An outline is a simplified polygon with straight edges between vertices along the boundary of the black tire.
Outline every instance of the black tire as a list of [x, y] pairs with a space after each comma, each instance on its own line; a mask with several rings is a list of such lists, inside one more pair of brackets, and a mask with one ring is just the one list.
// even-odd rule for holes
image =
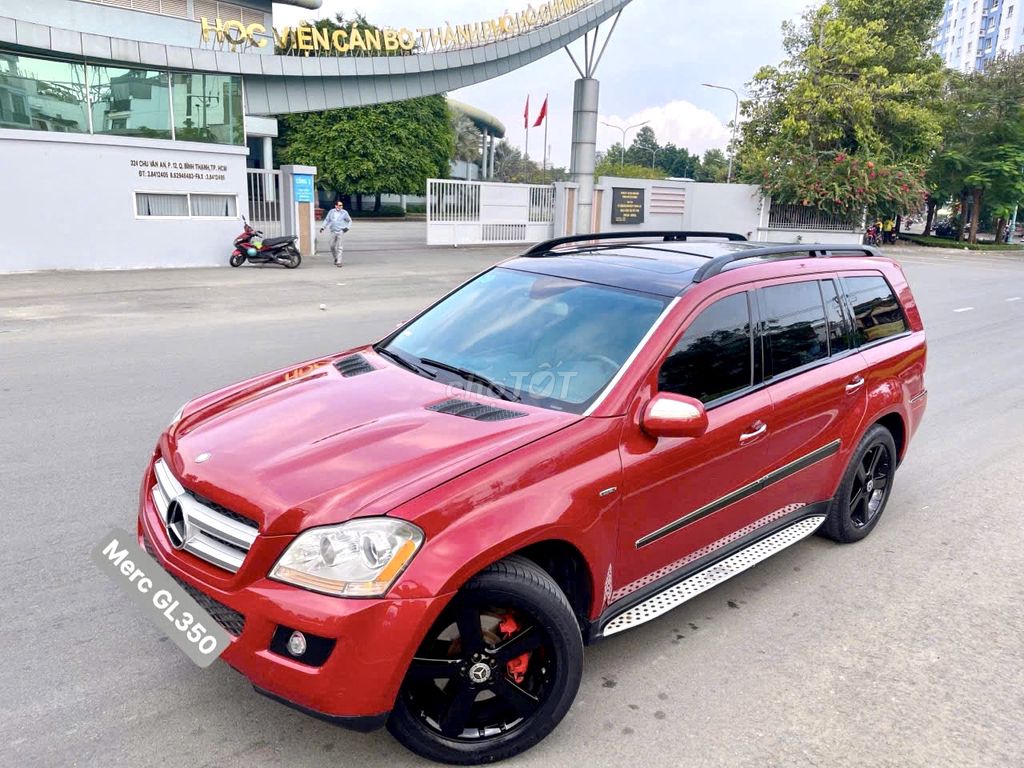
[[[386, 727], [398, 741], [418, 755], [441, 763], [472, 765], [503, 760], [529, 749], [548, 735], [567, 713], [578, 691], [582, 672], [583, 645], [579, 625], [564, 594], [550, 576], [532, 562], [516, 555], [492, 565], [466, 583], [428, 633], [411, 666]], [[474, 642], [472, 625], [476, 624], [478, 633]], [[488, 629], [488, 621], [498, 621]], [[509, 633], [497, 638], [496, 632]]]
[[866, 433], [855, 450], [838, 490], [830, 505], [826, 519], [819, 531], [822, 535], [840, 543], [851, 543], [859, 541], [868, 536], [881, 518], [891, 494], [893, 478], [898, 462], [898, 455], [894, 440], [888, 429], [876, 423]]
[[294, 269], [299, 267], [301, 263], [301, 256], [298, 250], [292, 245], [287, 252], [288, 260], [284, 262], [284, 266], [289, 269]]
[[229, 261], [231, 267], [239, 267], [246, 262], [246, 256], [243, 254], [232, 254]]

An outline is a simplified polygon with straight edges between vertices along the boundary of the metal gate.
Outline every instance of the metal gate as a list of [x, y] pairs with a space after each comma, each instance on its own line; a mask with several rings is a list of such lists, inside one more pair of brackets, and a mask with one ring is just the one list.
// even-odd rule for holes
[[550, 185], [535, 185], [429, 179], [427, 186], [427, 241], [429, 245], [468, 245], [533, 243], [552, 238], [555, 207], [555, 188]]
[[284, 235], [282, 220], [281, 194], [281, 171], [275, 170], [247, 169], [247, 179], [249, 222], [253, 227], [261, 231], [268, 237], [280, 236]]

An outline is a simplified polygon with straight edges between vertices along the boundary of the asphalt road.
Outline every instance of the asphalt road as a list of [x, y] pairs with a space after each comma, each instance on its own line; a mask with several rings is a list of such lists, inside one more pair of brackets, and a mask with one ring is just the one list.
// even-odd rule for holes
[[[1024, 764], [1024, 616], [1019, 598], [1024, 591], [1024, 258], [999, 254], [972, 255], [919, 250], [900, 254], [930, 333], [929, 412], [897, 480], [887, 513], [870, 539], [847, 548], [813, 537], [655, 621], [589, 649], [580, 695], [565, 721], [545, 742], [510, 764], [525, 766], [1001, 766]], [[356, 735], [304, 716], [256, 695], [242, 677], [221, 662], [201, 671], [173, 646], [88, 559], [91, 548], [110, 527], [132, 528], [140, 475], [155, 439], [181, 401], [252, 374], [371, 340], [507, 251], [411, 249], [397, 224], [353, 237], [344, 269], [333, 269], [323, 254], [296, 272], [258, 268], [89, 274], [58, 273], [0, 277], [0, 542], [3, 629], [0, 633], [0, 766], [425, 766], [384, 733]]]

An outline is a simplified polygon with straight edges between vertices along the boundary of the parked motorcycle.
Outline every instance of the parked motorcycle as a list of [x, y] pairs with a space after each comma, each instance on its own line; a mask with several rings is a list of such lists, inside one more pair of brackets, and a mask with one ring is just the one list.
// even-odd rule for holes
[[301, 256], [295, 244], [298, 237], [294, 235], [266, 238], [261, 231], [254, 229], [243, 217], [244, 230], [234, 241], [235, 249], [230, 258], [231, 267], [239, 267], [247, 261], [254, 264], [274, 263], [293, 269], [301, 265]]

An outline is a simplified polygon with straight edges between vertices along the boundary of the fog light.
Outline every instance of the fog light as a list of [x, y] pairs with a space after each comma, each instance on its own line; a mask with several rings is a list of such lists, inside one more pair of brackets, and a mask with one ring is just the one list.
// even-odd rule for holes
[[298, 657], [303, 655], [307, 649], [307, 644], [305, 636], [300, 631], [296, 631], [291, 634], [287, 643], [287, 651], [293, 656]]

